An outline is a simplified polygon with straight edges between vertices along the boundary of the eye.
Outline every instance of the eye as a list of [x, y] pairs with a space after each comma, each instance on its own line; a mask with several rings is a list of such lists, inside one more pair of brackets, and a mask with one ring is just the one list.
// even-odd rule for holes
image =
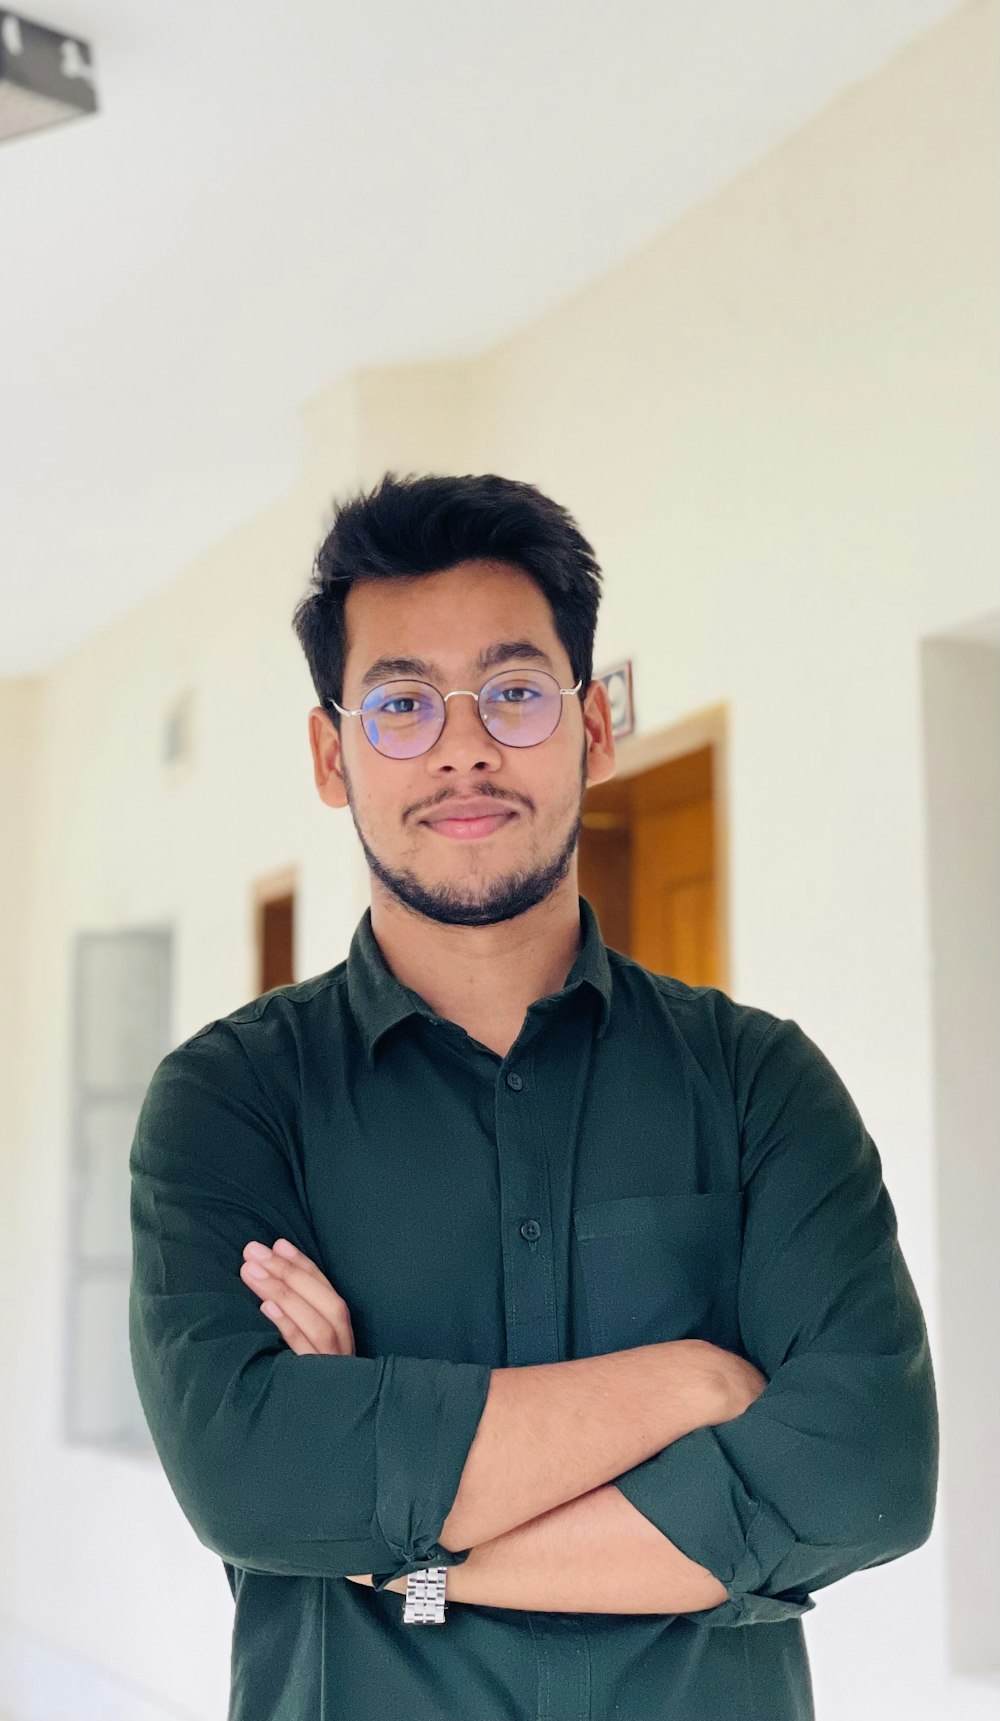
[[[521, 685], [514, 685], [502, 688], [496, 691], [492, 696], [495, 701], [505, 703], [526, 703], [540, 696], [538, 689]], [[505, 698], [507, 694], [514, 695], [524, 694], [526, 698]]]
[[388, 694], [372, 698], [368, 706], [369, 713], [382, 717], [411, 716], [425, 716], [433, 710], [433, 699], [415, 688], [406, 693]]

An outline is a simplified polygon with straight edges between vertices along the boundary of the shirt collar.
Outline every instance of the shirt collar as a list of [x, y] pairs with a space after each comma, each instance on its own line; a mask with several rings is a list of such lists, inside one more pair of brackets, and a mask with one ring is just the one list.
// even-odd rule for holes
[[[349, 1004], [361, 1034], [370, 1067], [374, 1062], [374, 1049], [381, 1037], [396, 1023], [415, 1013], [437, 1022], [443, 1020], [420, 994], [400, 982], [389, 967], [373, 932], [370, 906], [354, 931], [347, 960], [347, 988]], [[605, 1033], [611, 1011], [612, 977], [607, 951], [594, 910], [587, 899], [579, 895], [581, 944], [563, 989], [546, 1000], [551, 1004], [587, 986], [598, 998], [600, 1006], [599, 1038]]]

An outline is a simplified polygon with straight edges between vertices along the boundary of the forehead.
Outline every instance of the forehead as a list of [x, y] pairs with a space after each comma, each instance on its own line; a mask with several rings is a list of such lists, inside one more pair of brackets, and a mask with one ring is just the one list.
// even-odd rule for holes
[[376, 655], [419, 656], [443, 665], [472, 666], [485, 646], [495, 639], [532, 639], [554, 661], [568, 662], [557, 634], [547, 598], [529, 574], [507, 562], [485, 560], [465, 563], [435, 574], [357, 580], [349, 589], [345, 603], [349, 667], [354, 675], [360, 675]]

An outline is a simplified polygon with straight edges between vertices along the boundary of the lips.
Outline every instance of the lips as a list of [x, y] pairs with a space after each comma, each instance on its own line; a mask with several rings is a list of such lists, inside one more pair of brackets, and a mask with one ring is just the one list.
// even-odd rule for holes
[[480, 838], [490, 835], [512, 821], [518, 815], [512, 809], [504, 808], [482, 802], [455, 803], [447, 812], [423, 821], [438, 834], [453, 838]]
[[489, 801], [450, 802], [445, 810], [431, 815], [424, 822], [430, 824], [459, 821], [466, 822], [487, 818], [492, 819], [499, 817], [508, 818], [514, 816], [514, 810]]

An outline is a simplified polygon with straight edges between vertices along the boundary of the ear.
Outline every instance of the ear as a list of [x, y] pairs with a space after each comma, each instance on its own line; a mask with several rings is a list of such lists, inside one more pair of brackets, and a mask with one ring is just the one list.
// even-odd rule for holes
[[588, 786], [606, 781], [615, 774], [616, 760], [613, 733], [613, 722], [606, 685], [603, 681], [593, 681], [588, 690], [583, 710], [585, 730], [587, 740], [586, 781]]
[[309, 736], [314, 768], [314, 778], [321, 800], [328, 806], [341, 808], [349, 804], [341, 770], [342, 743], [329, 713], [322, 706], [314, 706], [309, 713]]

